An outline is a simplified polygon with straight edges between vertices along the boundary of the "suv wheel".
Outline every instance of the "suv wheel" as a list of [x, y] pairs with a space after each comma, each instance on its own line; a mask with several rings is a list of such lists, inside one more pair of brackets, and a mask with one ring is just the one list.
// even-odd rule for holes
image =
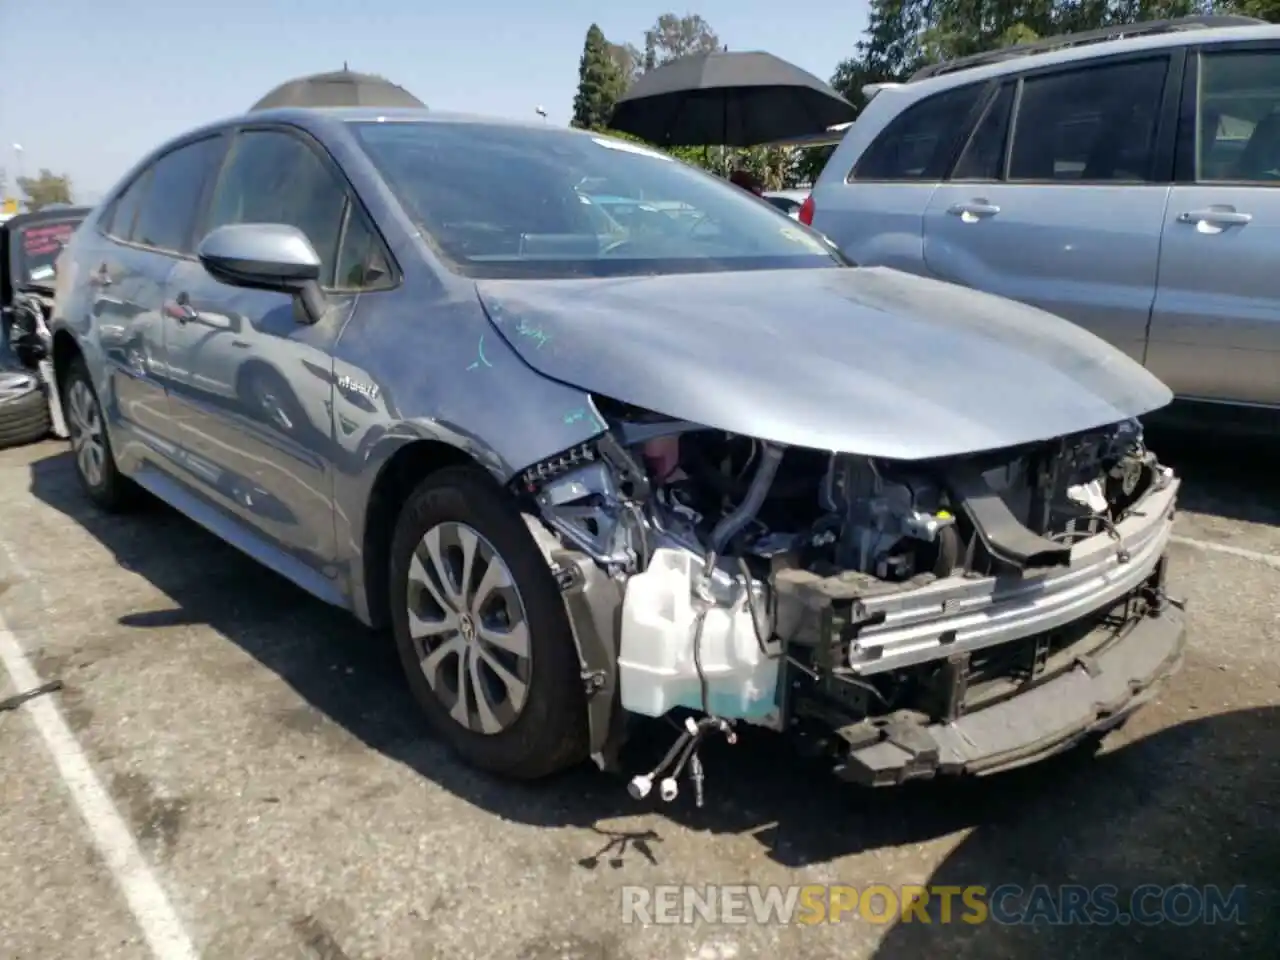
[[394, 534], [391, 561], [393, 622], [396, 644], [412, 691], [434, 728], [466, 762], [487, 771], [521, 779], [541, 778], [586, 759], [586, 704], [564, 605], [556, 583], [514, 504], [487, 476], [471, 468], [447, 468], [423, 482], [404, 506]]
[[64, 407], [77, 474], [84, 489], [95, 504], [108, 511], [119, 511], [131, 505], [135, 498], [136, 488], [117, 469], [106, 428], [102, 408], [83, 359], [77, 356], [72, 362], [64, 383]]

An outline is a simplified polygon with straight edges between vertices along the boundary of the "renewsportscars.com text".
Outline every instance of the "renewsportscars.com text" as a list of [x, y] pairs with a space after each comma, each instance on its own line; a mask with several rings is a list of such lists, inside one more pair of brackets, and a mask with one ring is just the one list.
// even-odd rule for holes
[[1038, 885], [1028, 888], [1014, 884], [901, 886], [873, 884], [862, 887], [839, 885], [762, 886], [754, 885], [706, 885], [626, 886], [621, 890], [622, 921], [627, 924], [787, 924], [814, 925], [857, 920], [874, 923], [1045, 925], [1159, 925], [1244, 924], [1247, 902], [1245, 887], [1142, 885], [1126, 891], [1114, 885]]

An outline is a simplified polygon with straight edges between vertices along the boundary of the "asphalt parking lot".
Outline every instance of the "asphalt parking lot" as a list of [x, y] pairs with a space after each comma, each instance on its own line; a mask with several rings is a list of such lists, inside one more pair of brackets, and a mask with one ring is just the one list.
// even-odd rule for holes
[[[514, 960], [728, 960], [792, 953], [811, 958], [896, 960], [941, 954], [960, 957], [1276, 957], [1280, 951], [1280, 513], [1279, 459], [1271, 449], [1179, 437], [1162, 451], [1187, 477], [1173, 554], [1175, 590], [1188, 600], [1191, 636], [1186, 668], [1159, 697], [1092, 756], [1083, 751], [990, 780], [870, 794], [842, 786], [765, 736], [708, 751], [707, 807], [630, 800], [621, 782], [586, 768], [537, 786], [512, 786], [469, 772], [424, 735], [388, 642], [359, 628], [158, 504], [129, 519], [98, 516], [79, 493], [66, 448], [53, 442], [0, 453], [0, 700], [36, 681], [61, 680], [63, 687], [0, 715], [0, 952], [3, 958], [320, 958], [336, 960], [504, 957]], [[634, 926], [622, 923], [622, 887], [674, 883], [709, 884], [1113, 884], [1124, 892], [1145, 883], [1248, 887], [1242, 925], [1052, 926], [878, 924], [862, 919], [812, 926], [746, 924]]]

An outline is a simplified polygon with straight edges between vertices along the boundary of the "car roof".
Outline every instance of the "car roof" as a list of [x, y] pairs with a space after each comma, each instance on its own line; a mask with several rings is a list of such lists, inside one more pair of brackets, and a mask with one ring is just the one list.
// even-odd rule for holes
[[601, 134], [565, 127], [551, 126], [542, 121], [528, 121], [502, 117], [414, 108], [357, 107], [285, 107], [261, 110], [254, 110], [221, 119], [190, 130], [174, 140], [197, 137], [233, 126], [260, 123], [287, 123], [309, 129], [334, 129], [351, 122], [396, 122], [474, 124], [506, 126], [513, 129], [548, 130], [596, 136]]
[[190, 128], [154, 147], [139, 159], [111, 190], [107, 201], [112, 200], [144, 170], [160, 156], [188, 142], [224, 133], [232, 127], [261, 124], [288, 124], [320, 136], [341, 136], [347, 124], [358, 122], [396, 122], [494, 125], [531, 131], [551, 131], [567, 135], [600, 137], [600, 133], [568, 127], [552, 126], [543, 121], [536, 122], [493, 116], [437, 111], [424, 108], [348, 107], [283, 107], [247, 111]]
[[[1039, 52], [1031, 52], [988, 63], [965, 67], [958, 61], [952, 62], [944, 72], [912, 79], [902, 84], [886, 86], [886, 91], [910, 91], [914, 100], [928, 93], [983, 80], [1045, 67], [1088, 61], [1101, 57], [1145, 51], [1155, 51], [1192, 45], [1238, 41], [1280, 39], [1280, 26], [1259, 22], [1237, 26], [1208, 26], [1168, 30], [1162, 32], [1124, 36]], [[1008, 54], [1016, 48], [1010, 48], [1002, 52]]]

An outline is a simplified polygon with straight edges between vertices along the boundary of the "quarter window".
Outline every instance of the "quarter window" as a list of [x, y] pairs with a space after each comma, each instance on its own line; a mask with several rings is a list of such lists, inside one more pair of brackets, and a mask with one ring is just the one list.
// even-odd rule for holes
[[161, 250], [185, 253], [191, 250], [194, 222], [205, 188], [219, 157], [220, 137], [210, 137], [183, 146], [164, 155], [155, 162], [151, 169], [148, 188], [131, 235], [134, 242]]
[[339, 240], [347, 198], [346, 188], [310, 146], [297, 136], [277, 130], [251, 130], [240, 134], [212, 200], [207, 229], [237, 223], [278, 223], [296, 227], [307, 236], [322, 261], [322, 284], [333, 287]]
[[1009, 180], [1049, 182], [1143, 182], [1152, 179], [1154, 145], [1168, 65], [1167, 57], [1098, 65], [1071, 71], [1025, 79], [1017, 110], [1009, 168]]
[[868, 181], [911, 181], [940, 179], [944, 174], [957, 140], [967, 128], [971, 114], [985, 88], [985, 84], [969, 84], [930, 97], [910, 107], [892, 121], [871, 144], [856, 163], [850, 179]]
[[1206, 52], [1201, 56], [1197, 120], [1197, 180], [1202, 182], [1280, 183], [1280, 50]]
[[335, 288], [358, 290], [382, 285], [390, 279], [390, 271], [380, 243], [375, 232], [359, 208], [353, 205], [350, 209], [347, 225], [342, 237], [334, 282]]

